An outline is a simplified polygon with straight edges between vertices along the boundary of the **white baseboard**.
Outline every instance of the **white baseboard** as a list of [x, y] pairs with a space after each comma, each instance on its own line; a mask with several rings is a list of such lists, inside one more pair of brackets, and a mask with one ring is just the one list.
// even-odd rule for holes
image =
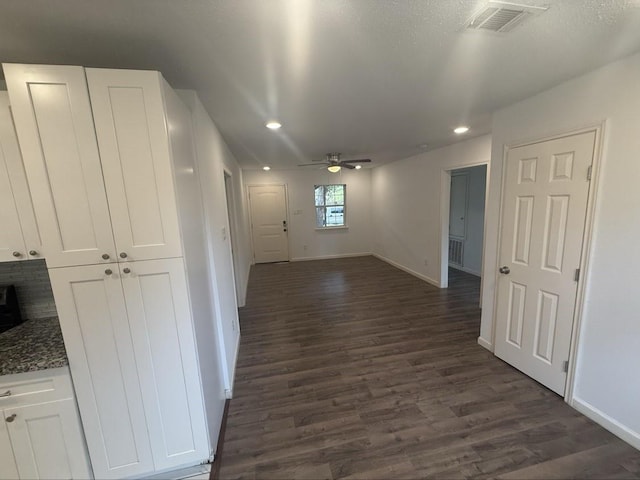
[[371, 254], [377, 258], [397, 268], [406, 272], [436, 287], [440, 288], [440, 283], [437, 281], [425, 275], [419, 273], [394, 261], [376, 253]]
[[465, 272], [471, 274], [475, 276], [481, 277], [481, 272], [479, 272], [463, 266], [453, 265], [455, 264], [449, 264], [449, 267]]
[[640, 450], [640, 433], [630, 429], [593, 406], [583, 400], [574, 397], [570, 404], [575, 409], [597, 423], [635, 448]]
[[488, 350], [492, 352], [494, 351], [492, 343], [483, 338], [484, 337], [479, 336], [477, 340], [478, 344]]
[[342, 254], [332, 255], [328, 255], [309, 257], [299, 257], [291, 258], [290, 262], [305, 261], [322, 260], [331, 259], [346, 258], [367, 256], [371, 256], [373, 254], [370, 252], [362, 252], [358, 253]]

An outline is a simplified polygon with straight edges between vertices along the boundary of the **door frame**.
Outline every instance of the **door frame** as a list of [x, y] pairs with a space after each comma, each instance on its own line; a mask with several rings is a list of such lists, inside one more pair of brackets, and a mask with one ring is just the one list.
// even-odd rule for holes
[[[275, 183], [252, 183], [246, 185], [246, 194], [249, 217], [249, 223], [251, 239], [251, 265], [255, 265], [255, 255], [254, 240], [253, 221], [251, 209], [250, 188], [253, 187], [263, 187], [276, 186], [283, 187], [285, 198], [285, 213], [287, 224], [287, 234], [291, 232], [291, 227], [289, 215], [289, 198], [287, 184], [285, 183]], [[287, 235], [287, 261], [291, 261], [291, 239], [290, 235]]]
[[487, 224], [487, 212], [490, 172], [490, 160], [488, 160], [471, 163], [445, 167], [441, 169], [440, 190], [440, 215], [439, 262], [439, 276], [438, 280], [440, 288], [448, 288], [448, 275], [449, 233], [450, 199], [451, 180], [452, 171], [482, 166], [486, 165], [485, 194], [485, 212], [483, 226], [483, 241], [481, 271], [481, 281], [480, 302], [482, 302], [482, 290], [484, 282], [485, 262], [485, 256], [484, 252], [485, 248]]
[[237, 239], [237, 231], [236, 224], [237, 220], [235, 200], [235, 189], [233, 183], [234, 177], [232, 172], [223, 166], [223, 182], [225, 190], [226, 209], [227, 213], [228, 227], [228, 233], [234, 280], [234, 286], [237, 304], [241, 306], [243, 296], [241, 290], [242, 287], [239, 282], [237, 263], [237, 254], [238, 250]]
[[[576, 360], [579, 343], [587, 282], [590, 272], [590, 262], [592, 254], [592, 240], [597, 193], [600, 187], [600, 171], [602, 167], [604, 140], [607, 122], [605, 119], [602, 123], [566, 131], [537, 138], [503, 145], [503, 149], [501, 179], [497, 245], [496, 256], [494, 268], [494, 284], [496, 286], [499, 278], [500, 252], [502, 240], [504, 191], [506, 186], [506, 164], [509, 151], [516, 148], [590, 132], [595, 132], [595, 138], [590, 182], [587, 200], [584, 232], [581, 245], [580, 274], [577, 284], [575, 305], [571, 331], [567, 376], [564, 392], [564, 401], [573, 406], [576, 368]], [[498, 294], [498, 288], [494, 288], [491, 333], [492, 346], [495, 346]]]

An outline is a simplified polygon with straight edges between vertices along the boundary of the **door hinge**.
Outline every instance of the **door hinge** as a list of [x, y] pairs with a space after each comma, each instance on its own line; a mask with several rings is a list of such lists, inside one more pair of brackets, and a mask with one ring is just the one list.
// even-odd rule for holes
[[580, 277], [580, 270], [579, 268], [575, 270], [574, 277], [574, 281], [578, 282]]
[[592, 167], [591, 164], [588, 168], [587, 173], [587, 180], [590, 181], [592, 177]]
[[563, 361], [562, 366], [562, 371], [566, 373], [568, 372], [568, 368], [569, 362], [567, 361]]

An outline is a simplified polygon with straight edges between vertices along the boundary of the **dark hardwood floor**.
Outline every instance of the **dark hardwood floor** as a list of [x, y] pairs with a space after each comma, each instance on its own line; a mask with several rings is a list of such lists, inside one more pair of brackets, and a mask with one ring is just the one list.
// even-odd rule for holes
[[640, 453], [565, 404], [561, 398], [477, 346], [480, 312], [478, 306], [479, 280], [471, 275], [452, 270], [449, 289], [439, 290], [373, 257], [354, 258], [284, 264], [256, 265], [251, 272], [247, 304], [241, 311], [242, 336], [233, 397], [230, 404], [220, 478], [292, 479], [339, 478], [385, 479], [406, 478], [640, 478]]

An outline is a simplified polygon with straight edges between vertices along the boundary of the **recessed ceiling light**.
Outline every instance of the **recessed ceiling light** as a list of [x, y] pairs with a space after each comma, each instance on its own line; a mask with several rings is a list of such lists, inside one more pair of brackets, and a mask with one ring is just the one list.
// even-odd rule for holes
[[469, 127], [465, 126], [460, 126], [454, 129], [454, 133], [458, 134], [462, 134], [467, 132], [469, 129]]
[[282, 127], [281, 123], [277, 121], [270, 121], [265, 124], [265, 126], [268, 128], [272, 130], [276, 130]]
[[271, 170], [271, 167], [270, 166], [264, 166], [261, 168], [265, 171], [267, 171]]
[[356, 164], [355, 169], [361, 169], [362, 167], [362, 165], [357, 165]]

